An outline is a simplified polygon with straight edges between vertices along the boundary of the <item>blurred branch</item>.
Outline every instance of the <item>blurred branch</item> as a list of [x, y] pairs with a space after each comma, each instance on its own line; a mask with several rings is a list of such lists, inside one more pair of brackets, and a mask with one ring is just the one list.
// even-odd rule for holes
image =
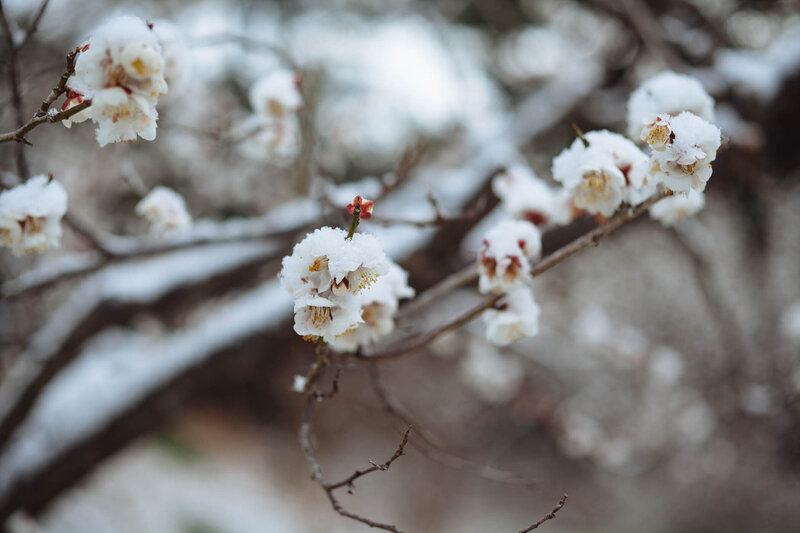
[[533, 530], [536, 529], [544, 523], [555, 518], [557, 513], [561, 510], [565, 504], [568, 496], [565, 492], [555, 507], [544, 517], [540, 520], [529, 527], [525, 529], [519, 531], [519, 533], [528, 533]]
[[[90, 256], [85, 253], [77, 254], [81, 259], [76, 262], [75, 257], [66, 257], [62, 268], [58, 262], [44, 264], [42, 268], [26, 271], [18, 278], [3, 282], [0, 286], [0, 297], [16, 297], [26, 292], [45, 288], [53, 284], [79, 275], [92, 273], [112, 263], [203, 245], [284, 237], [288, 239], [316, 222], [315, 217], [294, 215], [292, 219], [270, 212], [263, 216], [246, 219], [235, 219], [221, 222], [199, 221], [188, 232], [161, 237], [130, 237], [99, 233], [72, 217], [67, 218], [66, 222], [81, 235], [90, 240], [101, 253]], [[296, 212], [312, 213], [313, 209], [309, 206]], [[280, 222], [291, 219], [290, 224]]]
[[[25, 122], [23, 111], [23, 101], [19, 81], [18, 50], [14, 42], [12, 31], [1, 1], [0, 2], [0, 24], [4, 33], [8, 50], [8, 83], [11, 94], [12, 105], [15, 113], [15, 125], [20, 128]], [[16, 163], [19, 176], [23, 181], [28, 179], [30, 175], [29, 169], [26, 157], [24, 152], [25, 148], [22, 144], [18, 144], [16, 148]]]
[[[673, 194], [670, 190], [665, 189], [635, 207], [622, 210], [606, 222], [567, 245], [552, 253], [532, 266], [530, 273], [532, 277], [540, 275], [590, 245], [597, 245], [601, 239], [625, 224], [635, 219], [647, 211], [653, 204]], [[464, 325], [483, 311], [492, 307], [501, 299], [503, 295], [496, 295], [487, 299], [448, 322], [435, 328], [431, 331], [420, 336], [406, 345], [373, 354], [356, 354], [357, 357], [368, 360], [379, 360], [399, 357], [424, 347], [432, 342], [446, 332]], [[477, 278], [477, 267], [472, 265], [452, 275], [459, 281]], [[437, 285], [430, 289], [441, 295], [442, 289]], [[454, 282], [449, 282], [446, 278], [441, 284], [445, 286], [452, 286]]]
[[662, 37], [662, 30], [659, 23], [647, 2], [640, 0], [617, 0], [613, 3], [620, 5], [628, 22], [649, 51], [656, 57], [660, 58], [663, 63], [671, 69], [677, 72], [685, 71], [686, 67], [675, 52]]
[[481, 215], [484, 213], [486, 202], [484, 198], [470, 209], [458, 215], [446, 215], [441, 209], [437, 199], [431, 193], [427, 196], [435, 211], [434, 219], [425, 220], [415, 220], [387, 217], [383, 217], [379, 215], [374, 215], [368, 220], [372, 223], [377, 223], [383, 225], [412, 225], [420, 228], [441, 226], [452, 223], [476, 220]]
[[25, 34], [21, 42], [15, 47], [19, 50], [24, 48], [38, 29], [38, 26], [48, 6], [50, 0], [43, 0]]

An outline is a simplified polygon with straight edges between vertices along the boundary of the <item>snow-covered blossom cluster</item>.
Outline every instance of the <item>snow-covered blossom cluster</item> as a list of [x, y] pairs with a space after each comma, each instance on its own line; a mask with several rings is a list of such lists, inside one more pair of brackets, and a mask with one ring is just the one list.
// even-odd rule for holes
[[[508, 295], [501, 301], [502, 311], [496, 309], [486, 312], [487, 336], [494, 344], [505, 345], [523, 336], [536, 334], [539, 310], [525, 285], [530, 281], [531, 260], [537, 260], [541, 251], [541, 237], [537, 228], [568, 224], [578, 213], [584, 212], [603, 217], [612, 217], [622, 205], [637, 205], [653, 195], [663, 186], [678, 193], [655, 204], [650, 211], [652, 217], [669, 226], [700, 211], [705, 203], [703, 191], [712, 172], [711, 165], [721, 144], [721, 131], [708, 121], [714, 118], [714, 102], [695, 78], [665, 71], [648, 80], [632, 93], [628, 102], [628, 133], [631, 138], [605, 130], [582, 133], [552, 161], [552, 177], [562, 188], [553, 188], [523, 164], [511, 165], [493, 179], [492, 188], [501, 201], [504, 213], [514, 220], [506, 220], [487, 233], [478, 260], [480, 292]], [[642, 141], [650, 146], [650, 154], [644, 153], [636, 143]]]
[[69, 128], [73, 122], [80, 122], [90, 119], [97, 124], [96, 136], [100, 146], [116, 142], [137, 140], [137, 136], [147, 140], [155, 139], [157, 114], [156, 105], [160, 95], [167, 93], [168, 87], [164, 77], [165, 62], [157, 36], [142, 20], [132, 16], [120, 16], [106, 21], [92, 34], [87, 43], [83, 45], [75, 63], [75, 72], [66, 85], [70, 91], [62, 109], [68, 109], [88, 99], [92, 102], [90, 107], [63, 123]]
[[538, 259], [541, 253], [541, 233], [532, 223], [525, 221], [514, 221], [508, 220], [502, 222], [486, 234], [483, 242], [484, 246], [479, 255], [478, 265], [480, 274], [479, 283], [480, 292], [485, 293], [502, 294], [523, 285], [530, 280], [530, 273], [531, 261]]
[[[368, 331], [359, 332], [359, 339], [370, 341], [387, 329], [384, 306], [391, 307], [390, 300], [398, 295], [407, 293], [403, 276], [397, 272], [378, 287], [377, 282], [391, 271], [391, 265], [377, 239], [371, 235], [356, 233], [350, 239], [344, 230], [326, 227], [314, 231], [294, 247], [292, 255], [284, 258], [280, 275], [281, 285], [294, 296], [295, 330], [298, 334], [313, 340], [319, 339], [331, 343], [339, 342], [341, 346], [351, 344], [341, 339], [354, 334], [364, 324]], [[366, 291], [374, 291], [371, 296], [365, 298]]]
[[561, 152], [553, 161], [552, 170], [554, 179], [559, 182], [571, 193], [575, 206], [593, 214], [600, 214], [607, 217], [612, 216], [623, 201], [628, 201], [645, 184], [648, 165], [648, 158], [634, 143], [618, 134], [604, 130], [589, 132], [582, 138], [576, 139], [569, 148]]
[[539, 309], [527, 284], [531, 279], [531, 262], [538, 260], [541, 254], [541, 233], [534, 224], [525, 220], [504, 220], [486, 234], [483, 242], [484, 246], [478, 256], [479, 284], [479, 292], [505, 295], [498, 303], [495, 309], [484, 311], [483, 318], [487, 325], [487, 337], [492, 343], [502, 346], [506, 345], [525, 336], [535, 335], [538, 331]]
[[34, 252], [42, 252], [50, 248], [59, 246], [62, 231], [60, 223], [62, 216], [67, 212], [67, 192], [61, 184], [44, 175], [38, 175], [11, 189], [0, 193], [0, 245], [8, 246], [16, 256]]
[[183, 197], [170, 188], [160, 186], [155, 188], [136, 205], [136, 213], [146, 218], [150, 224], [151, 233], [158, 234], [187, 229], [192, 225], [192, 219], [188, 211]]
[[292, 160], [298, 153], [301, 141], [298, 111], [303, 107], [303, 99], [299, 88], [302, 79], [292, 71], [284, 69], [276, 69], [259, 78], [251, 87], [249, 95], [250, 104], [254, 112], [243, 124], [242, 129], [248, 137], [242, 145], [243, 152], [246, 156], [259, 160], [273, 160], [278, 163]]

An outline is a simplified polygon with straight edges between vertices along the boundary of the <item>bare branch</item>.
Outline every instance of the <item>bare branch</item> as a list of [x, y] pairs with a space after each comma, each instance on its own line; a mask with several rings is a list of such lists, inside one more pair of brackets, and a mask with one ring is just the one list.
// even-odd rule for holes
[[568, 498], [568, 494], [565, 493], [561, 498], [555, 507], [544, 517], [540, 520], [529, 527], [525, 529], [519, 531], [519, 533], [528, 533], [533, 530], [536, 529], [544, 523], [555, 518], [557, 513], [561, 510], [565, 504]]
[[406, 431], [400, 444], [390, 459], [381, 465], [372, 463], [370, 468], [363, 470], [357, 470], [350, 476], [344, 480], [336, 483], [326, 483], [323, 477], [320, 465], [316, 458], [311, 441], [313, 408], [319, 400], [314, 394], [307, 394], [306, 405], [299, 431], [299, 438], [302, 451], [310, 469], [312, 478], [325, 492], [333, 509], [340, 515], [371, 527], [395, 533], [402, 533], [396, 526], [377, 522], [346, 510], [337, 499], [334, 493], [337, 489], [344, 487], [351, 489], [355, 480], [373, 472], [387, 470], [395, 460], [404, 455], [404, 449], [408, 441], [410, 426]]
[[40, 125], [46, 123], [56, 123], [67, 119], [75, 115], [88, 108], [91, 104], [91, 100], [84, 100], [83, 102], [67, 110], [52, 114], [47, 114], [43, 116], [36, 116], [16, 130], [11, 132], [0, 134], [0, 143], [14, 141], [19, 143], [30, 144], [25, 138], [26, 134]]

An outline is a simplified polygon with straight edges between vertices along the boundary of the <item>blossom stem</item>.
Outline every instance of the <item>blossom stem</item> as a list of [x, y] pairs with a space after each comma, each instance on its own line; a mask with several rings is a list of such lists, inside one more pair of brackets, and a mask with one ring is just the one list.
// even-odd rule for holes
[[361, 209], [361, 205], [358, 203], [354, 205], [352, 217], [348, 233], [346, 239], [350, 240], [354, 235], [359, 223], [360, 219]]

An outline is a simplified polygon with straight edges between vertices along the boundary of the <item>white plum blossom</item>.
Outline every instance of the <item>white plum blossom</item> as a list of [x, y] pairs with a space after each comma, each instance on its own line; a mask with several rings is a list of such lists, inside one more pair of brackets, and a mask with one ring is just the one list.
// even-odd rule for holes
[[67, 192], [61, 184], [44, 175], [39, 175], [16, 187], [0, 193], [0, 245], [8, 246], [16, 256], [34, 252], [43, 252], [48, 249], [58, 247], [61, 241], [61, 219], [67, 211]]
[[631, 195], [647, 184], [646, 173], [649, 167], [647, 156], [631, 141], [620, 135], [604, 130], [585, 133], [585, 137], [588, 147], [580, 137], [574, 141], [570, 147], [562, 151], [553, 161], [552, 168], [553, 178], [569, 190], [573, 197], [574, 205], [593, 214], [600, 214], [607, 217], [612, 215], [623, 201], [628, 201]]
[[492, 343], [499, 346], [506, 346], [524, 337], [537, 335], [539, 328], [540, 309], [534, 299], [532, 290], [527, 287], [520, 287], [511, 291], [498, 302], [497, 309], [489, 309], [483, 313], [483, 319], [487, 326], [486, 335], [488, 340]]
[[27, 253], [44, 251], [59, 246], [62, 232], [60, 222], [67, 209], [67, 192], [61, 184], [44, 175], [38, 175], [22, 184], [0, 193], [0, 244], [11, 248], [13, 254], [19, 256]]
[[64, 123], [68, 125], [90, 118], [98, 125], [97, 140], [100, 146], [115, 142], [136, 140], [137, 136], [152, 141], [155, 137], [157, 113], [156, 106], [159, 95], [167, 93], [168, 87], [164, 77], [165, 62], [157, 36], [142, 20], [131, 16], [120, 16], [108, 20], [100, 26], [81, 49], [75, 63], [75, 72], [66, 85], [70, 91], [62, 109], [67, 109], [86, 99], [92, 99], [92, 106]]
[[705, 193], [691, 189], [686, 193], [677, 193], [669, 197], [660, 200], [649, 209], [650, 216], [666, 227], [674, 226], [679, 221], [692, 216], [702, 210], [705, 205]]
[[293, 254], [284, 258], [279, 276], [281, 285], [295, 297], [295, 330], [298, 334], [314, 338], [320, 337], [327, 342], [333, 342], [337, 336], [352, 333], [358, 324], [363, 323], [361, 300], [357, 295], [368, 289], [390, 270], [389, 262], [377, 239], [370, 235], [356, 233], [349, 240], [344, 230], [324, 226], [309, 234], [293, 248]]
[[684, 112], [675, 117], [664, 114], [660, 115], [642, 131], [641, 138], [651, 146], [653, 164], [650, 172], [656, 181], [663, 182], [665, 186], [674, 191], [687, 191], [691, 189], [703, 191], [712, 173], [711, 163], [715, 160], [717, 152], [721, 145], [721, 132], [716, 126], [689, 112]]
[[136, 213], [144, 217], [150, 222], [151, 232], [157, 234], [188, 229], [192, 224], [192, 220], [182, 196], [170, 188], [160, 186], [155, 188], [136, 205]]
[[395, 316], [399, 306], [398, 299], [413, 297], [415, 293], [414, 289], [408, 286], [408, 273], [398, 265], [390, 261], [390, 267], [388, 272], [378, 278], [374, 285], [358, 294], [362, 311], [361, 317], [363, 321], [349, 334], [337, 337], [330, 343], [333, 348], [340, 351], [353, 351], [360, 347], [369, 345], [391, 333], [394, 329], [395, 323]]
[[511, 166], [493, 179], [492, 186], [494, 192], [501, 200], [503, 209], [513, 218], [529, 221], [539, 227], [543, 227], [551, 225], [563, 225], [569, 223], [572, 218], [571, 196], [568, 191], [562, 188], [558, 189], [553, 188], [537, 176], [529, 167], [517, 164]]
[[466, 355], [459, 361], [459, 372], [462, 382], [480, 397], [485, 403], [497, 405], [507, 403], [515, 396], [523, 384], [525, 372], [519, 361], [514, 358], [497, 353], [496, 349], [481, 342], [470, 342]]
[[698, 80], [693, 77], [669, 71], [665, 71], [652, 77], [646, 81], [630, 95], [627, 106], [628, 136], [635, 140], [639, 140], [642, 129], [645, 125], [652, 123], [659, 114], [677, 115], [686, 110], [708, 121], [714, 121], [714, 100], [705, 90]]
[[244, 121], [241, 127], [248, 137], [242, 145], [242, 151], [245, 156], [259, 160], [271, 159], [278, 163], [291, 161], [298, 154], [301, 143], [301, 134], [297, 112], [303, 107], [303, 99], [299, 89], [300, 77], [293, 72], [285, 69], [278, 69], [270, 72], [255, 82], [251, 87], [249, 94], [250, 104], [255, 113]]
[[531, 260], [537, 260], [541, 254], [541, 234], [537, 227], [530, 222], [505, 220], [487, 233], [483, 241], [484, 246], [478, 256], [479, 280], [479, 292], [484, 293], [491, 293], [500, 294], [505, 293], [515, 287], [525, 284], [530, 278]]
[[259, 79], [252, 85], [249, 94], [250, 104], [256, 114], [277, 117], [296, 112], [303, 106], [303, 100], [298, 88], [299, 78], [295, 73], [289, 70], [282, 69], [272, 71]]

